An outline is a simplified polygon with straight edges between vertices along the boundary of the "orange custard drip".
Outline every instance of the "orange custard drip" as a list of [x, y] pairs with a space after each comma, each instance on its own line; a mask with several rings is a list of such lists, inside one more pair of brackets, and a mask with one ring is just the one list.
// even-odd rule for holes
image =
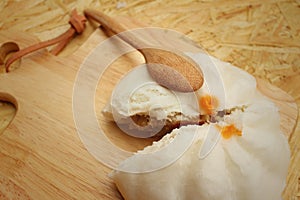
[[224, 139], [228, 139], [232, 137], [233, 136], [242, 136], [242, 131], [241, 131], [238, 129], [232, 124], [227, 126], [221, 127], [217, 125], [217, 127], [220, 131], [222, 136]]
[[214, 96], [208, 95], [204, 95], [206, 96], [201, 96], [199, 99], [199, 105], [201, 109], [206, 113], [204, 114], [211, 114], [215, 111], [219, 104], [218, 99]]

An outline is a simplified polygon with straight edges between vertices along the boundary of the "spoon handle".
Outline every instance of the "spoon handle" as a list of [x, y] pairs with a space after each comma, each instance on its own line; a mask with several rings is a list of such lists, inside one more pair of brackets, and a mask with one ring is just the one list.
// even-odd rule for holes
[[[114, 33], [117, 34], [122, 32], [127, 31], [121, 24], [112, 18], [103, 13], [102, 12], [91, 9], [85, 9], [84, 12], [85, 16], [92, 19], [101, 24], [105, 29], [109, 30]], [[144, 42], [139, 39], [135, 36], [129, 32], [128, 33], [119, 35], [119, 37], [132, 46], [140, 51], [139, 48]]]

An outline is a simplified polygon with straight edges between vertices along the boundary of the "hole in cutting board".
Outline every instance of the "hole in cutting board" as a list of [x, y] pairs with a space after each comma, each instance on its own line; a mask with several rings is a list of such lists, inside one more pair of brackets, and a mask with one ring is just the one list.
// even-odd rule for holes
[[4, 132], [5, 130], [13, 120], [16, 114], [17, 110], [17, 102], [15, 98], [8, 94], [6, 94], [0, 93], [0, 137]]
[[[18, 44], [14, 42], [4, 42], [0, 47], [0, 74], [6, 72], [5, 65], [6, 62], [11, 55], [16, 52], [20, 50]], [[10, 65], [9, 70], [11, 71], [19, 67], [21, 62], [19, 61], [22, 59], [18, 59]]]

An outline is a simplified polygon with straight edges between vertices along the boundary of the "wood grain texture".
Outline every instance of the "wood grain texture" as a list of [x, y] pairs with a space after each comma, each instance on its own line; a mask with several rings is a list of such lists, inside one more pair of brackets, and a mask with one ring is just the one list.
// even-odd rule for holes
[[[74, 58], [57, 59], [45, 51], [32, 55], [33, 60], [29, 57], [23, 59], [21, 67], [9, 74], [1, 74], [1, 97], [7, 100], [7, 96], [2, 94], [9, 94], [17, 100], [18, 109], [14, 121], [2, 135], [0, 141], [1, 154], [0, 173], [7, 180], [12, 181], [29, 194], [32, 199], [116, 199], [120, 198], [112, 183], [107, 176], [110, 170], [97, 161], [86, 151], [77, 134], [73, 120], [72, 109], [72, 90], [77, 68], [88, 52], [87, 44], [85, 46], [86, 54], [83, 50], [80, 55], [76, 54]], [[1, 34], [1, 41], [14, 38], [21, 46], [25, 46], [34, 42], [33, 37], [20, 37], [20, 34], [15, 32], [5, 32], [5, 34]]]
[[[250, 73], [279, 87], [293, 97], [300, 107], [300, 50], [299, 44], [300, 38], [300, 22], [296, 16], [300, 16], [299, 1], [295, 0], [270, 0], [262, 1], [258, 0], [244, 1], [231, 0], [221, 1], [192, 1], [188, 0], [174, 1], [168, 0], [151, 2], [140, 0], [127, 0], [123, 6], [116, 1], [104, 0], [56, 0], [52, 1], [42, 0], [14, 1], [4, 0], [0, 2], [0, 29], [4, 32], [10, 30], [25, 32], [42, 40], [50, 39], [65, 31], [68, 27], [69, 12], [75, 7], [80, 11], [88, 7], [100, 10], [110, 15], [126, 15], [155, 26], [174, 29], [183, 33], [194, 40], [212, 55], [246, 70]], [[292, 200], [300, 198], [300, 124], [298, 118], [298, 124], [289, 140], [292, 156], [287, 179], [287, 187], [283, 194], [284, 200]], [[74, 40], [59, 56], [63, 57], [69, 55], [78, 49], [87, 39], [97, 26], [90, 22], [84, 34]], [[0, 107], [0, 118], [5, 122], [2, 129], [13, 116], [15, 112], [12, 106], [2, 103]], [[44, 51], [28, 57], [44, 55]], [[63, 73], [63, 67], [55, 69]], [[129, 55], [126, 62], [132, 62]], [[94, 44], [87, 44], [86, 49]], [[35, 41], [34, 37], [28, 37]], [[31, 43], [27, 42], [23, 47]]]

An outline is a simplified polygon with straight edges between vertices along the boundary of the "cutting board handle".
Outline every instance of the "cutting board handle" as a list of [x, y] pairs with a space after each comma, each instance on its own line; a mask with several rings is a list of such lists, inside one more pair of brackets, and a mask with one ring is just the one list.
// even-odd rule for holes
[[15, 106], [16, 110], [18, 109], [18, 103], [15, 97], [7, 93], [4, 93], [0, 92], [0, 101], [10, 102], [11, 103]]

